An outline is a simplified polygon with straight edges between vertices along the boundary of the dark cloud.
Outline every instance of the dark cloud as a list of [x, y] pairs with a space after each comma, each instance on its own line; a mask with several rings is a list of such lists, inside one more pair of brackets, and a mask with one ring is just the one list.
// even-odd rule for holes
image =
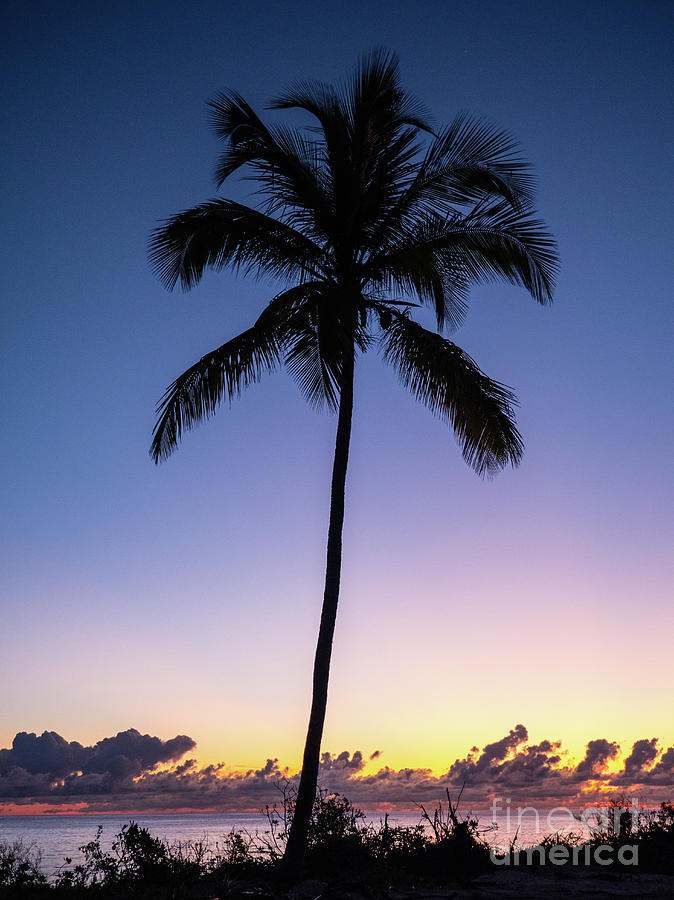
[[606, 764], [609, 759], [613, 759], [618, 753], [620, 748], [618, 744], [602, 738], [603, 739], [592, 740], [588, 742], [584, 759], [579, 763], [575, 770], [575, 776], [579, 781], [592, 780], [600, 777]]
[[612, 780], [616, 783], [630, 785], [649, 775], [649, 770], [659, 754], [657, 738], [642, 739], [635, 742], [631, 752], [624, 762], [623, 771], [613, 776]]
[[[196, 746], [192, 739], [181, 735], [166, 742], [131, 729], [89, 747], [66, 741], [55, 733], [17, 735], [10, 750], [0, 750], [0, 797], [15, 804], [42, 801], [55, 806], [83, 802], [89, 811], [212, 810], [258, 810], [279, 799], [282, 785], [297, 785], [298, 776], [269, 757], [263, 766], [243, 772], [230, 771], [223, 762], [199, 768], [194, 758], [179, 762], [181, 757]], [[655, 738], [636, 741], [619, 772], [610, 772], [608, 766], [621, 752], [618, 744], [601, 737], [588, 742], [584, 757], [576, 766], [565, 764], [560, 741], [545, 740], [529, 745], [527, 728], [519, 724], [499, 740], [471, 749], [468, 754], [452, 763], [444, 774], [436, 775], [429, 769], [409, 768], [394, 770], [386, 766], [369, 772], [362, 751], [321, 754], [319, 782], [327, 790], [342, 793], [361, 806], [374, 809], [381, 804], [411, 805], [441, 801], [448, 790], [454, 797], [463, 787], [466, 803], [488, 805], [493, 797], [510, 798], [515, 802], [581, 805], [606, 795], [606, 791], [649, 790], [663, 794], [658, 799], [669, 799], [674, 793], [674, 746], [662, 753]], [[382, 751], [373, 752], [369, 761], [378, 761]]]
[[32, 774], [47, 773], [57, 777], [66, 775], [81, 768], [87, 756], [85, 748], [77, 742], [69, 743], [57, 733], [45, 731], [39, 737], [32, 733], [20, 732], [15, 736], [11, 749], [0, 750], [0, 772], [17, 766]]
[[639, 780], [643, 785], [662, 786], [669, 787], [674, 784], [674, 746], [666, 750], [655, 766], [640, 776]]
[[519, 723], [508, 735], [498, 741], [486, 745], [478, 757], [478, 748], [474, 747], [465, 759], [456, 761], [449, 769], [448, 776], [450, 780], [457, 780], [474, 783], [489, 780], [499, 769], [499, 765], [508, 755], [515, 748], [528, 739], [527, 729]]
[[77, 794], [109, 790], [126, 779], [131, 779], [157, 767], [161, 763], [175, 762], [187, 752], [197, 747], [195, 741], [183, 734], [167, 741], [130, 729], [113, 737], [105, 738], [92, 746], [85, 747], [77, 742], [68, 742], [55, 732], [45, 732], [39, 736], [33, 733], [20, 732], [15, 736], [11, 749], [0, 750], [0, 796], [19, 796], [32, 785], [40, 785], [49, 792], [60, 791], [70, 794]]
[[625, 761], [624, 769], [627, 774], [634, 776], [634, 780], [643, 770], [648, 769], [657, 757], [658, 753], [657, 738], [643, 739], [634, 743], [632, 751]]
[[174, 761], [196, 747], [196, 742], [186, 735], [179, 735], [167, 741], [146, 734], [142, 736], [135, 728], [119, 733], [114, 737], [105, 738], [86, 750], [91, 752], [79, 768], [86, 774], [91, 773], [109, 774], [117, 778], [122, 778], [139, 775], [144, 771], [155, 767], [160, 764]]
[[365, 765], [361, 751], [356, 750], [352, 756], [348, 751], [344, 751], [338, 755], [334, 757], [328, 752], [322, 754], [321, 759], [321, 770], [323, 774], [335, 770], [345, 770], [354, 773], [359, 772], [363, 769]]

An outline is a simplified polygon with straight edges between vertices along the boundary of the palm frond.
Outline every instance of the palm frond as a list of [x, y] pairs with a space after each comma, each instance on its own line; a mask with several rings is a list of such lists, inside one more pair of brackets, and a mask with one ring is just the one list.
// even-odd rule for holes
[[345, 116], [349, 124], [350, 163], [356, 178], [357, 201], [361, 209], [359, 218], [365, 238], [398, 197], [401, 183], [414, 171], [413, 163], [421, 148], [418, 138], [420, 132], [431, 130], [426, 111], [419, 102], [401, 87], [398, 56], [388, 51], [379, 49], [363, 57], [343, 91], [343, 105]]
[[324, 286], [314, 293], [310, 302], [304, 303], [292, 317], [289, 323], [289, 337], [284, 361], [287, 368], [298, 383], [307, 401], [315, 408], [327, 407], [331, 411], [336, 411], [339, 403], [345, 356], [354, 352], [354, 347], [363, 352], [367, 349], [370, 340], [366, 331], [367, 309], [363, 301], [361, 322], [356, 311], [347, 303], [340, 303], [338, 294], [332, 286]]
[[225, 199], [214, 199], [170, 218], [152, 233], [149, 245], [149, 256], [156, 273], [167, 288], [172, 290], [179, 281], [186, 291], [200, 280], [207, 267], [219, 270], [227, 267], [276, 277], [306, 279], [320, 272], [323, 261], [323, 254], [320, 248], [305, 235], [288, 225], [253, 208]]
[[381, 217], [377, 225], [371, 247], [374, 252], [382, 249], [400, 227], [411, 228], [430, 213], [443, 215], [454, 214], [456, 208], [490, 200], [504, 199], [515, 208], [523, 209], [532, 203], [535, 179], [528, 162], [521, 156], [519, 144], [508, 132], [499, 129], [482, 119], [463, 112], [456, 116], [451, 124], [436, 135], [425, 156], [415, 167], [411, 177], [402, 179], [397, 200]]
[[556, 242], [543, 223], [529, 212], [513, 208], [507, 201], [479, 204], [466, 218], [450, 221], [444, 235], [438, 241], [440, 252], [460, 257], [469, 280], [474, 283], [502, 280], [524, 287], [537, 302], [543, 305], [551, 303], [559, 263]]
[[354, 140], [358, 140], [359, 131], [371, 126], [387, 129], [404, 125], [431, 132], [430, 114], [424, 104], [403, 89], [401, 84], [399, 60], [397, 54], [384, 48], [377, 48], [361, 57], [352, 76], [342, 89], [343, 107], [348, 111], [352, 125]]
[[465, 461], [480, 475], [493, 475], [508, 464], [518, 465], [523, 451], [522, 439], [516, 427], [513, 409], [517, 401], [510, 389], [486, 376], [469, 356], [457, 346], [436, 333], [427, 330], [406, 316], [394, 311], [390, 316], [390, 323], [382, 335], [384, 358], [396, 369], [403, 384], [434, 413], [449, 422], [459, 441]]
[[415, 231], [404, 236], [400, 235], [401, 245], [384, 256], [370, 260], [367, 268], [371, 283], [386, 291], [398, 289], [408, 296], [414, 296], [434, 311], [439, 330], [455, 331], [463, 322], [468, 306], [468, 278], [459, 254], [441, 253], [432, 245], [431, 240], [438, 232], [432, 228], [432, 221], [427, 221]]
[[342, 356], [334, 346], [334, 335], [325, 333], [318, 323], [307, 321], [304, 326], [295, 331], [284, 360], [287, 369], [297, 382], [307, 402], [316, 409], [326, 406], [330, 411], [336, 411], [339, 405], [340, 383], [342, 368]]
[[276, 98], [271, 107], [277, 109], [301, 108], [318, 118], [334, 208], [340, 227], [333, 229], [333, 234], [343, 239], [346, 234], [358, 234], [360, 244], [367, 246], [367, 237], [399, 196], [401, 185], [414, 171], [413, 163], [420, 150], [418, 135], [421, 130], [430, 130], [425, 109], [401, 88], [397, 56], [380, 49], [364, 57], [352, 77], [338, 89], [320, 82], [301, 81]]
[[168, 457], [177, 447], [183, 431], [192, 429], [201, 420], [209, 418], [223, 401], [231, 400], [250, 384], [259, 380], [263, 374], [270, 372], [280, 363], [290, 330], [292, 318], [312, 301], [321, 286], [313, 282], [290, 288], [273, 298], [252, 327], [203, 357], [170, 385], [157, 406], [158, 419], [154, 429], [150, 455], [156, 463]]
[[330, 85], [320, 81], [305, 79], [296, 82], [273, 99], [268, 108], [273, 110], [300, 109], [309, 113], [317, 119], [320, 125], [327, 150], [334, 155], [342, 154], [348, 147], [348, 136], [347, 125], [340, 104], [339, 93]]
[[225, 143], [225, 149], [220, 156], [215, 173], [216, 186], [220, 187], [231, 174], [243, 166], [252, 166], [254, 180], [278, 203], [294, 211], [303, 210], [305, 221], [312, 221], [318, 230], [328, 220], [329, 210], [324, 176], [316, 144], [296, 129], [282, 126], [267, 126], [257, 115], [247, 102], [236, 92], [222, 92], [210, 102], [212, 123], [216, 133]]
[[499, 196], [515, 205], [532, 203], [535, 180], [530, 164], [521, 156], [519, 143], [507, 132], [478, 117], [464, 112], [457, 115], [451, 124], [437, 135], [420, 169], [420, 181], [430, 198], [444, 198], [445, 202], [460, 204], [480, 200], [486, 195]]
[[[371, 257], [365, 267], [370, 278], [380, 284], [391, 278], [401, 285], [407, 271], [445, 267], [447, 284], [455, 276], [465, 284], [502, 280], [525, 287], [536, 301], [542, 304], [551, 302], [558, 262], [556, 243], [543, 224], [527, 211], [513, 208], [506, 200], [495, 203], [478, 205], [467, 215], [440, 216], [428, 214], [415, 223], [414, 228], [400, 228], [386, 250]], [[421, 299], [427, 299], [428, 295], [417, 292]]]

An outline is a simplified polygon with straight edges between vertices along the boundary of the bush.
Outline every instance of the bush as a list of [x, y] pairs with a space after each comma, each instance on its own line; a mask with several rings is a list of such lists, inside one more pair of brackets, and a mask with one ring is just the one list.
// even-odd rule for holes
[[608, 845], [616, 848], [624, 844], [638, 844], [639, 868], [645, 870], [674, 873], [674, 804], [663, 802], [657, 810], [634, 809], [627, 798], [619, 797], [610, 800], [604, 815], [600, 818], [594, 831], [590, 842], [592, 846]]
[[[102, 827], [98, 828], [95, 838], [80, 848], [85, 860], [74, 867], [70, 858], [49, 882], [40, 870], [40, 852], [34, 847], [0, 842], [0, 897], [5, 898], [75, 898], [93, 896], [106, 900], [126, 898], [165, 898], [173, 900], [254, 895], [261, 899], [272, 894], [263, 888], [264, 881], [273, 886], [294, 812], [294, 794], [286, 783], [280, 804], [267, 808], [268, 827], [262, 833], [232, 832], [213, 847], [202, 841], [166, 843], [132, 820], [116, 835], [109, 852], [101, 846]], [[364, 813], [340, 795], [318, 792], [313, 808], [306, 861], [306, 876], [338, 887], [356, 883], [386, 890], [393, 884], [414, 886], [449, 881], [467, 882], [490, 868], [489, 847], [475, 817], [461, 815], [450, 797], [431, 812], [420, 806], [420, 824], [410, 827], [390, 826], [387, 815], [377, 826], [366, 822]], [[590, 846], [639, 844], [639, 870], [666, 872], [674, 871], [674, 805], [663, 803], [657, 811], [634, 811], [621, 799], [609, 803], [608, 815], [601, 817], [589, 842]], [[549, 861], [549, 851], [556, 845], [584, 847], [579, 836], [555, 835], [542, 840], [542, 864]]]
[[99, 825], [95, 839], [79, 848], [84, 856], [84, 862], [68, 869], [72, 861], [68, 859], [55, 878], [54, 887], [66, 893], [94, 892], [106, 896], [159, 896], [173, 899], [221, 893], [223, 886], [229, 884], [231, 872], [242, 870], [257, 863], [251, 857], [251, 839], [243, 833], [232, 832], [213, 848], [205, 841], [187, 841], [170, 844], [152, 835], [149, 830], [132, 821], [124, 826], [116, 836], [109, 853], [101, 847], [102, 829]]
[[[421, 805], [419, 825], [390, 827], [387, 816], [376, 826], [365, 821], [365, 814], [343, 796], [319, 790], [314, 803], [308, 836], [305, 873], [310, 877], [343, 881], [383, 881], [416, 879], [424, 876], [465, 881], [486, 870], [489, 864], [489, 847], [480, 835], [476, 818], [458, 816], [458, 807], [447, 793], [447, 810], [440, 804], [431, 814]], [[274, 862], [282, 856], [294, 811], [294, 793], [286, 784], [281, 805], [266, 808], [270, 829], [261, 837], [264, 850]]]
[[20, 841], [11, 842], [0, 841], [0, 888], [17, 893], [41, 886], [46, 883], [46, 879], [40, 870], [41, 852], [33, 845], [27, 845]]

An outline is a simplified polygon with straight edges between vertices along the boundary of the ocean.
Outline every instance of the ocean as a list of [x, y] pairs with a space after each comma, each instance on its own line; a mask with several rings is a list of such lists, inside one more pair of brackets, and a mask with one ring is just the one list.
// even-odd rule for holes
[[[132, 820], [145, 827], [154, 835], [171, 843], [199, 840], [206, 840], [212, 847], [233, 830], [245, 830], [254, 835], [256, 831], [261, 834], [269, 828], [266, 816], [261, 813], [244, 813], [212, 814], [193, 813], [189, 814], [125, 816], [115, 815], [70, 815], [8, 816], [0, 817], [0, 841], [13, 842], [19, 840], [24, 844], [39, 848], [42, 855], [42, 871], [51, 876], [63, 863], [66, 856], [72, 857], [74, 864], [83, 858], [77, 849], [95, 838], [98, 826], [102, 826], [101, 846], [109, 849], [114, 838], [124, 824]], [[556, 832], [588, 833], [580, 821], [572, 821], [568, 810], [563, 814], [540, 809], [537, 816], [530, 810], [520, 816], [517, 844], [521, 847], [538, 843], [544, 835]], [[496, 830], [490, 829], [494, 818], [491, 809], [483, 810], [475, 809], [470, 813], [479, 819], [480, 830], [491, 845], [503, 848], [514, 838], [518, 827], [518, 813], [514, 808], [508, 817], [504, 812], [495, 817]], [[420, 811], [412, 810], [387, 812], [389, 825], [414, 826], [420, 823]], [[366, 820], [376, 825], [384, 819], [385, 811], [372, 810], [366, 812]]]

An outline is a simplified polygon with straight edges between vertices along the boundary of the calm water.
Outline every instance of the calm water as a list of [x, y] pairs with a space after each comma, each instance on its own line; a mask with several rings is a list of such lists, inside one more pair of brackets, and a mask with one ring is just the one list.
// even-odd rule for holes
[[[94, 838], [99, 824], [103, 828], [102, 845], [109, 849], [112, 841], [123, 825], [131, 820], [129, 816], [100, 815], [45, 815], [41, 816], [0, 816], [0, 841], [22, 840], [24, 844], [37, 846], [42, 852], [42, 869], [49, 875], [69, 856], [76, 862], [82, 858], [77, 849]], [[132, 818], [141, 825], [148, 828], [152, 834], [169, 842], [205, 839], [212, 847], [233, 829], [263, 833], [268, 827], [266, 816], [258, 813], [216, 814], [147, 815]], [[518, 836], [518, 846], [536, 844], [543, 835], [553, 832], [584, 831], [580, 822], [571, 823], [569, 815], [549, 816], [547, 811], [540, 811], [538, 821], [531, 811], [522, 816]], [[503, 847], [514, 837], [517, 826], [517, 813], [513, 810], [509, 822], [504, 814], [496, 817], [497, 831], [485, 835], [490, 844]], [[414, 810], [389, 812], [389, 825], [415, 826], [420, 822], [419, 811]], [[481, 831], [492, 823], [492, 810], [472, 810], [479, 819]], [[377, 824], [384, 818], [384, 812], [374, 810], [366, 814], [367, 820]]]

